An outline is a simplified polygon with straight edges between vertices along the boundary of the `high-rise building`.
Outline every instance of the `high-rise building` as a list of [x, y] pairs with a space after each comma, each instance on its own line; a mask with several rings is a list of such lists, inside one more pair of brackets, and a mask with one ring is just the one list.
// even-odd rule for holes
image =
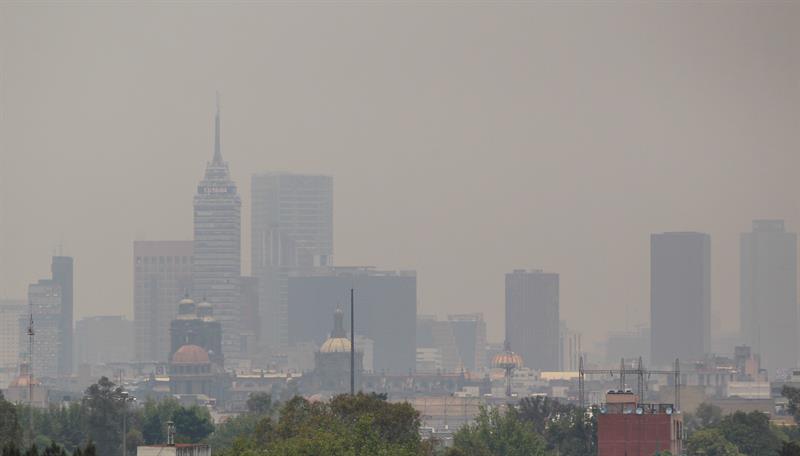
[[187, 293], [192, 293], [192, 265], [193, 245], [192, 241], [134, 241], [133, 251], [134, 261], [134, 309], [135, 357], [137, 361], [164, 362], [169, 361], [170, 347], [169, 325], [177, 313], [176, 303]]
[[73, 258], [68, 256], [53, 256], [52, 261], [51, 270], [52, 280], [60, 285], [61, 293], [61, 350], [59, 354], [59, 373], [63, 375], [71, 375], [74, 366], [73, 355], [73, 309], [74, 305]]
[[670, 365], [677, 358], [688, 361], [702, 358], [710, 349], [710, 248], [711, 242], [709, 234], [692, 232], [669, 232], [651, 235], [651, 363], [657, 365]]
[[417, 319], [416, 331], [417, 351], [418, 356], [421, 353], [428, 355], [431, 351], [419, 349], [435, 349], [440, 363], [439, 370], [446, 373], [460, 372], [464, 367], [459, 355], [459, 351], [453, 325], [448, 321], [442, 321], [431, 315], [420, 315]]
[[462, 368], [467, 371], [472, 372], [479, 372], [485, 370], [486, 350], [486, 324], [481, 313], [474, 313], [470, 314], [448, 315], [448, 321], [451, 326], [458, 352]]
[[355, 321], [356, 335], [362, 335], [373, 340], [373, 368], [375, 372], [389, 372], [406, 374], [416, 367], [416, 273], [412, 271], [379, 271], [371, 268], [353, 267], [322, 268], [314, 275], [288, 278], [289, 300], [289, 340], [290, 344], [312, 342], [319, 346], [329, 337], [330, 325], [321, 315], [331, 315], [339, 305], [345, 313], [344, 322], [346, 331], [350, 332], [350, 289], [355, 289]]
[[24, 300], [0, 300], [0, 373], [7, 374], [4, 376], [0, 376], [0, 385], [8, 385], [8, 375], [15, 374], [19, 366], [20, 362], [19, 356], [21, 351], [20, 349], [19, 322], [20, 318], [27, 317], [28, 311], [28, 306]]
[[514, 351], [522, 357], [525, 366], [538, 370], [555, 371], [560, 367], [559, 335], [560, 331], [559, 306], [559, 275], [554, 273], [546, 273], [540, 270], [515, 270], [505, 276], [506, 303], [505, 307], [506, 339]]
[[582, 342], [581, 333], [573, 330], [567, 326], [566, 322], [560, 321], [560, 340], [559, 344], [560, 356], [559, 355], [560, 363], [559, 370], [564, 371], [577, 371], [579, 368], [580, 358], [582, 355]]
[[259, 316], [259, 300], [258, 279], [254, 277], [242, 276], [240, 296], [241, 302], [241, 339], [242, 351], [247, 357], [252, 359], [255, 355], [258, 349], [257, 341], [260, 339], [261, 322]]
[[133, 322], [122, 316], [94, 316], [78, 320], [75, 325], [75, 350], [77, 364], [101, 365], [111, 363], [119, 363], [130, 362], [133, 358], [133, 339], [134, 327]]
[[740, 317], [742, 334], [745, 344], [751, 346], [754, 353], [760, 355], [762, 366], [767, 369], [770, 375], [774, 375], [777, 369], [788, 369], [796, 367], [798, 362], [797, 295], [797, 235], [786, 231], [782, 220], [754, 220], [752, 232], [741, 234], [741, 272], [740, 289], [741, 311]]
[[216, 319], [221, 323], [223, 333], [222, 348], [226, 359], [236, 359], [241, 353], [242, 347], [240, 335], [241, 323], [240, 281], [241, 271], [241, 204], [236, 185], [232, 180], [227, 162], [223, 161], [221, 150], [219, 106], [215, 118], [215, 138], [213, 159], [207, 165], [203, 180], [199, 183], [194, 200], [194, 241], [192, 277], [192, 295], [213, 305]]
[[331, 176], [281, 173], [265, 173], [252, 176], [251, 195], [252, 213], [251, 224], [251, 251], [252, 273], [259, 281], [259, 291], [262, 344], [274, 351], [284, 350], [289, 340], [288, 329], [288, 276], [293, 275], [303, 275], [315, 267], [330, 265], [333, 252], [333, 181]]
[[19, 337], [20, 359], [27, 361], [30, 357], [28, 329], [32, 313], [34, 333], [33, 356], [33, 371], [35, 376], [39, 378], [54, 378], [58, 376], [60, 367], [59, 356], [61, 352], [62, 336], [61, 331], [62, 327], [61, 290], [60, 285], [53, 280], [43, 279], [37, 283], [29, 285], [28, 294], [30, 314], [19, 317]]

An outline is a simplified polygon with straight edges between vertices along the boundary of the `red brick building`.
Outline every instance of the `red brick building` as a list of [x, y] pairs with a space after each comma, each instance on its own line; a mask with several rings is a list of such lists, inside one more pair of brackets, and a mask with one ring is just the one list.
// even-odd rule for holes
[[681, 414], [674, 411], [672, 404], [641, 404], [632, 392], [612, 391], [607, 394], [606, 403], [600, 410], [598, 417], [598, 456], [651, 456], [659, 451], [669, 451], [674, 455], [680, 455], [682, 450], [682, 439], [683, 427]]

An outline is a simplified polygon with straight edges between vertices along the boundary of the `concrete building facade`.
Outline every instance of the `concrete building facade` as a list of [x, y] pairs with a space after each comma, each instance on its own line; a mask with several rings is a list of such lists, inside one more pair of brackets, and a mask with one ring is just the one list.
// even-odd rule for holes
[[28, 298], [30, 305], [30, 314], [19, 317], [19, 335], [20, 359], [28, 362], [30, 356], [28, 330], [32, 314], [34, 333], [33, 358], [32, 366], [34, 375], [38, 378], [57, 378], [60, 372], [60, 362], [59, 357], [61, 353], [62, 333], [61, 287], [57, 282], [47, 279], [43, 279], [36, 283], [29, 285]]
[[133, 343], [134, 337], [134, 323], [123, 316], [94, 316], [78, 320], [75, 325], [75, 357], [78, 364], [101, 365], [109, 363], [121, 363], [130, 362], [134, 355]]
[[414, 370], [416, 363], [416, 273], [412, 271], [379, 271], [371, 268], [357, 267], [323, 268], [311, 276], [289, 277], [289, 342], [293, 344], [311, 341], [319, 347], [328, 337], [330, 325], [318, 315], [332, 314], [339, 305], [345, 311], [344, 322], [346, 330], [350, 332], [350, 288], [355, 289], [355, 319], [356, 335], [362, 335], [374, 341], [373, 368], [375, 372], [407, 373]]
[[135, 360], [142, 362], [165, 362], [169, 360], [170, 348], [170, 323], [177, 315], [177, 304], [185, 294], [192, 292], [192, 279], [193, 245], [192, 241], [134, 241], [133, 251], [134, 265], [134, 329], [135, 339], [134, 344]]
[[74, 364], [73, 348], [74, 344], [74, 262], [72, 257], [66, 256], [54, 256], [52, 259], [51, 270], [52, 280], [60, 285], [61, 293], [61, 321], [60, 326], [61, 340], [59, 358], [59, 373], [63, 375], [69, 375], [73, 372]]
[[655, 365], [670, 365], [677, 358], [687, 361], [700, 359], [710, 351], [710, 298], [711, 242], [709, 234], [690, 232], [669, 232], [651, 235], [651, 355], [650, 362]]
[[767, 369], [770, 376], [774, 376], [778, 370], [788, 370], [798, 366], [797, 261], [797, 235], [786, 231], [783, 220], [754, 220], [752, 227], [752, 231], [741, 235], [740, 317], [742, 337], [745, 344], [752, 347], [753, 352], [761, 356], [762, 367]]
[[241, 328], [241, 304], [240, 300], [241, 284], [241, 202], [236, 185], [231, 178], [228, 163], [223, 160], [221, 152], [220, 123], [219, 107], [215, 116], [215, 138], [213, 159], [207, 165], [204, 177], [197, 187], [197, 192], [194, 198], [194, 235], [192, 271], [192, 293], [197, 299], [209, 302], [214, 307], [215, 317], [221, 324], [223, 332], [222, 348], [226, 359], [235, 359], [240, 356], [242, 351]]
[[330, 266], [333, 252], [333, 180], [331, 176], [282, 173], [263, 173], [252, 176], [251, 187], [252, 216], [251, 221], [251, 249], [252, 273], [259, 281], [259, 292], [262, 342], [264, 346], [275, 352], [284, 350], [289, 342], [288, 311], [288, 279], [290, 275], [302, 275], [316, 267]]
[[540, 270], [515, 270], [505, 276], [506, 301], [505, 306], [506, 340], [510, 343], [513, 350], [521, 356], [526, 366], [537, 370], [554, 371], [560, 368], [559, 274], [547, 273]]

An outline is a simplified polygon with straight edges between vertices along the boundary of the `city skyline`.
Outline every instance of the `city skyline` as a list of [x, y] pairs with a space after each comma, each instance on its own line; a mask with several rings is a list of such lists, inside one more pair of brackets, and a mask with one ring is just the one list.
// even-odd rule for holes
[[[201, 9], [184, 30], [189, 49], [245, 49], [223, 55], [221, 64], [209, 67], [206, 55], [181, 54], [185, 69], [170, 65], [171, 57], [147, 41], [139, 46], [127, 21], [112, 11], [91, 11], [84, 28], [59, 45], [26, 39], [32, 32], [67, 33], [51, 19], [25, 9], [31, 30], [4, 21], [1, 30], [7, 77], [3, 83], [3, 137], [0, 172], [2, 265], [0, 297], [23, 298], [27, 284], [47, 275], [48, 256], [60, 244], [75, 260], [75, 318], [104, 313], [132, 314], [130, 242], [136, 239], [191, 239], [191, 198], [212, 141], [209, 119], [214, 89], [224, 93], [226, 106], [226, 155], [243, 199], [242, 273], [249, 273], [249, 177], [271, 169], [331, 175], [336, 181], [336, 264], [418, 270], [420, 313], [484, 312], [490, 341], [502, 340], [503, 318], [492, 309], [502, 306], [502, 275], [513, 268], [540, 267], [560, 273], [562, 319], [585, 334], [587, 348], [609, 331], [648, 321], [648, 235], [660, 231], [693, 230], [709, 233], [713, 238], [712, 310], [723, 317], [722, 330], [738, 329], [738, 236], [757, 218], [783, 219], [791, 232], [800, 227], [796, 198], [797, 140], [791, 133], [799, 99], [789, 76], [797, 69], [797, 57], [783, 46], [797, 40], [790, 14], [732, 6], [718, 10], [683, 5], [668, 18], [657, 16], [658, 6], [622, 10], [631, 23], [622, 23], [605, 13], [590, 11], [585, 30], [559, 31], [577, 18], [566, 10], [535, 6], [491, 13], [507, 26], [497, 34], [477, 34], [478, 17], [461, 9], [451, 39], [435, 34], [446, 17], [435, 10], [426, 21], [400, 12], [401, 23], [420, 21], [420, 34], [432, 44], [409, 56], [398, 43], [406, 28], [390, 24], [382, 14], [355, 8], [342, 17], [353, 32], [322, 45], [330, 26], [314, 16], [277, 9], [274, 20], [296, 25], [308, 20], [308, 35], [289, 56], [267, 39], [242, 43], [210, 26], [214, 19], [223, 31], [244, 18], [244, 9], [217, 17]], [[163, 64], [170, 71], [146, 77], [141, 85], [117, 56], [92, 64], [95, 53], [111, 49], [91, 37], [114, 23], [119, 44], [136, 50], [132, 62]], [[346, 68], [334, 72], [332, 62], [366, 65], [376, 48], [355, 44], [363, 34], [374, 32], [363, 19], [387, 26], [374, 37], [397, 61], [379, 55], [386, 68], [373, 68], [366, 83]], [[551, 40], [567, 39], [580, 59], [568, 64], [542, 43], [530, 51], [535, 60], [515, 48], [516, 36], [530, 37], [533, 29]], [[37, 72], [22, 57], [33, 52], [73, 89], [44, 96], [51, 78], [28, 80], [22, 76]], [[475, 49], [477, 61], [509, 72], [499, 85], [484, 82], [498, 75], [472, 63], [466, 44], [479, 36], [487, 42]], [[83, 72], [60, 67], [61, 55], [80, 66], [97, 65], [103, 78], [83, 82]], [[690, 25], [674, 43], [656, 29], [674, 20]], [[321, 80], [296, 73], [309, 74], [324, 70], [330, 77], [331, 91], [305, 91]], [[154, 25], [163, 32], [178, 19], [180, 9], [167, 9]], [[596, 44], [607, 50], [609, 67], [592, 60]], [[116, 80], [131, 92], [113, 97], [106, 81]], [[632, 44], [645, 28], [663, 40]], [[240, 27], [248, 37], [264, 36], [246, 19]], [[770, 33], [749, 25], [755, 13]], [[627, 313], [629, 325], [603, 315]], [[572, 87], [590, 88], [588, 97], [573, 95]], [[787, 72], [761, 72], [764, 67], [789, 66]], [[598, 40], [595, 32], [621, 29]], [[588, 308], [604, 309], [602, 314], [586, 316]], [[146, 12], [132, 7], [130, 12], [140, 19]], [[543, 61], [553, 72], [537, 72]], [[451, 118], [452, 106], [466, 112]], [[555, 84], [566, 77], [570, 88]], [[100, 222], [84, 224], [101, 213]], [[448, 64], [435, 64], [445, 54]]]

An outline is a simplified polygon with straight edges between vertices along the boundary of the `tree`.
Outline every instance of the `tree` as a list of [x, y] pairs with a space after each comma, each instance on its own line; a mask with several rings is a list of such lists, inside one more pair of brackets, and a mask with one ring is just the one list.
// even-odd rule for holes
[[210, 415], [207, 409], [196, 406], [188, 408], [182, 407], [174, 411], [172, 418], [175, 424], [176, 434], [176, 441], [179, 443], [198, 443], [204, 439], [213, 432], [214, 428]]
[[502, 415], [498, 408], [487, 409], [482, 408], [474, 424], [462, 427], [454, 436], [453, 448], [471, 456], [542, 456], [546, 453], [544, 441], [530, 422], [521, 420], [519, 412], [510, 406]]
[[783, 442], [782, 448], [778, 455], [782, 456], [800, 456], [800, 445], [796, 442]]
[[101, 377], [98, 383], [91, 385], [86, 391], [82, 402], [85, 410], [88, 435], [96, 444], [98, 453], [105, 455], [115, 454], [119, 451], [122, 440], [122, 417], [123, 409], [126, 405], [120, 400], [123, 392], [122, 388], [118, 387], [106, 377]]
[[5, 399], [1, 391], [0, 394], [0, 446], [4, 447], [11, 444], [16, 448], [16, 445], [20, 444], [19, 439], [22, 433], [17, 414], [17, 408], [11, 403], [5, 400]]
[[741, 453], [751, 456], [773, 456], [778, 454], [782, 447], [783, 438], [782, 434], [770, 425], [769, 418], [766, 414], [756, 411], [748, 413], [738, 411], [730, 415], [725, 416], [719, 423], [718, 428], [726, 439], [735, 445]]
[[697, 454], [703, 454], [707, 456], [739, 456], [740, 452], [734, 444], [727, 440], [720, 430], [712, 428], [710, 429], [702, 429], [695, 432], [688, 438], [687, 443], [688, 454], [692, 455]]
[[596, 443], [597, 439], [595, 414], [589, 415], [581, 408], [571, 404], [564, 404], [543, 395], [531, 398], [524, 398], [519, 403], [519, 411], [520, 419], [531, 423], [537, 433], [544, 437], [549, 450], [556, 450], [557, 452], [577, 456], [588, 456], [596, 454]]
[[251, 393], [246, 403], [249, 412], [260, 415], [267, 415], [271, 413], [273, 404], [272, 403], [271, 395], [266, 393], [260, 392], [262, 393]]

